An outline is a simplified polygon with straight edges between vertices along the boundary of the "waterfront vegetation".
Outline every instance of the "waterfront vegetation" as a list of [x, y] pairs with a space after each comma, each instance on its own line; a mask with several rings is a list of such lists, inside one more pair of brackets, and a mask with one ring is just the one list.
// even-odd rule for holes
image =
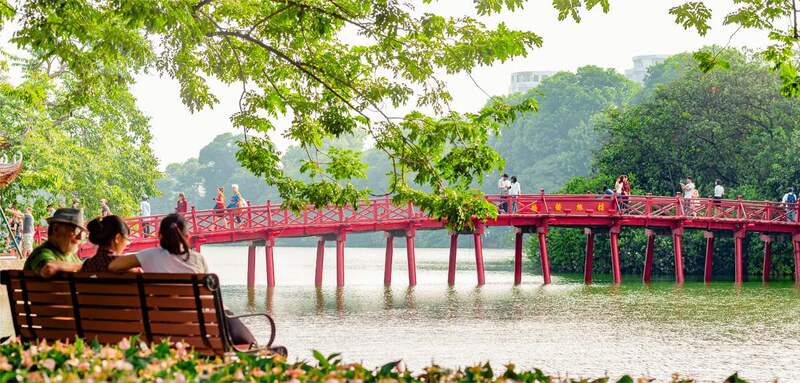
[[[148, 345], [135, 337], [121, 341], [115, 345], [103, 345], [78, 339], [73, 343], [53, 343], [25, 344], [14, 341], [0, 345], [0, 383], [13, 382], [78, 382], [82, 381], [147, 382], [322, 382], [330, 383], [341, 382], [383, 383], [404, 382], [468, 383], [472, 382], [605, 383], [611, 381], [622, 383], [633, 383], [634, 379], [627, 375], [613, 379], [606, 377], [591, 378], [550, 376], [538, 369], [520, 370], [510, 363], [495, 371], [489, 362], [468, 367], [451, 369], [433, 364], [417, 372], [407, 370], [401, 360], [388, 363], [378, 368], [370, 368], [357, 363], [345, 363], [338, 354], [324, 355], [315, 351], [313, 361], [300, 360], [291, 362], [281, 356], [262, 353], [205, 357], [198, 355], [181, 342], [172, 343], [165, 341]], [[676, 383], [687, 383], [695, 381], [675, 374], [670, 381]], [[734, 374], [724, 383], [747, 383]], [[636, 382], [650, 382], [654, 379], [638, 378]]]

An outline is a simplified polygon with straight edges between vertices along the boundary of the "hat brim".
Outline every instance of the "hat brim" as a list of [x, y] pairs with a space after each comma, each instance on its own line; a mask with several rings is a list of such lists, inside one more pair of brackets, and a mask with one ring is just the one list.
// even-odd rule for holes
[[88, 230], [85, 226], [77, 224], [71, 221], [64, 219], [51, 217], [45, 220], [49, 223], [60, 223], [69, 224], [75, 226], [79, 228], [84, 232], [88, 232]]

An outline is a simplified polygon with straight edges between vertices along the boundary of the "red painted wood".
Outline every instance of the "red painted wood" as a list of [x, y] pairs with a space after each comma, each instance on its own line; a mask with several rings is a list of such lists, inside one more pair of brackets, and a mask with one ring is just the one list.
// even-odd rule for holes
[[643, 283], [650, 283], [652, 276], [652, 270], [654, 258], [654, 251], [655, 233], [648, 230], [647, 236], [647, 240], [644, 265], [643, 272], [643, 278], [642, 276]]
[[411, 235], [407, 234], [406, 237], [406, 248], [407, 254], [408, 272], [409, 286], [416, 286], [417, 281], [416, 280], [415, 249], [414, 238], [415, 237], [412, 233]]
[[740, 285], [743, 281], [743, 236], [735, 236], [735, 254], [734, 263], [735, 283]]
[[762, 268], [762, 282], [767, 283], [769, 280], [771, 268], [771, 250], [772, 240], [764, 240], [764, 248]]
[[386, 238], [385, 256], [384, 285], [389, 287], [391, 284], [392, 274], [393, 250], [394, 236], [388, 234]]
[[800, 241], [796, 240], [793, 240], [792, 243], [794, 252], [795, 266], [795, 283], [800, 286]]
[[706, 237], [706, 251], [705, 255], [704, 276], [704, 283], [711, 283], [712, 279], [713, 269], [714, 245], [715, 239], [713, 235], [711, 235]]
[[339, 235], [336, 240], [336, 263], [337, 283], [337, 287], [343, 287], [345, 274], [344, 273], [344, 235]]
[[584, 272], [584, 283], [588, 285], [592, 283], [593, 275], [593, 260], [594, 238], [594, 233], [590, 229], [586, 229], [586, 246]]
[[274, 259], [273, 255], [274, 249], [274, 240], [270, 237], [266, 242], [265, 251], [266, 263], [267, 287], [275, 287]]
[[252, 244], [248, 246], [248, 258], [247, 281], [247, 285], [249, 289], [254, 288], [255, 284], [255, 272], [256, 252], [256, 248]]
[[540, 253], [540, 259], [544, 284], [550, 284], [551, 280], [549, 260], [547, 252], [547, 246], [546, 237], [547, 231], [543, 230], [538, 232], [538, 238]]
[[515, 236], [515, 245], [514, 268], [514, 285], [520, 285], [522, 281], [522, 273], [523, 251], [523, 234], [521, 230], [517, 229]]
[[325, 247], [325, 240], [322, 236], [318, 240], [317, 245], [315, 275], [315, 286], [320, 287], [322, 286], [323, 276], [324, 251]]
[[610, 234], [611, 251], [612, 271], [612, 278], [614, 284], [621, 284], [621, 275], [619, 253], [619, 249], [618, 240], [619, 234], [612, 231]]
[[675, 262], [675, 279], [676, 283], [680, 284], [684, 283], [684, 272], [682, 250], [682, 233], [678, 232], [673, 232], [673, 247]]
[[448, 264], [448, 285], [453, 286], [455, 282], [456, 266], [456, 262], [458, 243], [458, 233], [452, 233], [450, 236], [449, 261]]
[[475, 258], [476, 262], [477, 282], [478, 286], [481, 286], [485, 284], [485, 280], [484, 263], [482, 251], [482, 236], [481, 232], [476, 231], [473, 235], [474, 245]]

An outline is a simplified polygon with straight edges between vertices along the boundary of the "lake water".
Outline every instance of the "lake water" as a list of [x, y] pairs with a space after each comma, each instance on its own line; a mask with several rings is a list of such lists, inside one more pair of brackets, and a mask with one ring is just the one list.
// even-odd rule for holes
[[[721, 381], [735, 371], [753, 381], [800, 381], [800, 291], [790, 282], [778, 282], [765, 286], [756, 281], [737, 288], [727, 281], [713, 284], [689, 283], [679, 287], [667, 281], [644, 286], [632, 275], [621, 287], [599, 282], [587, 288], [578, 276], [554, 276], [551, 286], [542, 286], [541, 277], [526, 270], [522, 286], [513, 287], [513, 250], [485, 250], [486, 285], [477, 289], [472, 249], [459, 249], [456, 287], [446, 286], [448, 249], [417, 249], [418, 286], [408, 289], [405, 249], [395, 248], [393, 287], [383, 287], [383, 249], [347, 248], [345, 254], [346, 288], [335, 288], [335, 248], [326, 249], [324, 285], [320, 290], [313, 287], [315, 248], [275, 248], [276, 288], [266, 289], [263, 248], [258, 249], [257, 288], [249, 293], [246, 287], [246, 247], [203, 247], [210, 267], [221, 278], [225, 303], [236, 312], [269, 311], [275, 318], [278, 329], [277, 344], [288, 346], [291, 358], [310, 359], [312, 348], [325, 353], [341, 352], [346, 361], [362, 361], [372, 368], [400, 358], [414, 370], [433, 362], [453, 368], [490, 360], [497, 370], [510, 361], [523, 368], [541, 367], [547, 373], [573, 377], [631, 374], [667, 380], [675, 371], [705, 381]], [[267, 337], [266, 327], [256, 321], [248, 322], [260, 338]]]

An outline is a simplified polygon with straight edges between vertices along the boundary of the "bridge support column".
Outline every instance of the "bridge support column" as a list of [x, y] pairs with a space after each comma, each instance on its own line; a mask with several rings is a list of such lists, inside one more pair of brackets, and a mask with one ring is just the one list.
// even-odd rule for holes
[[523, 233], [521, 228], [515, 228], [515, 244], [514, 267], [514, 285], [520, 285], [522, 277], [523, 247]]
[[610, 236], [612, 272], [612, 278], [614, 284], [621, 284], [621, 274], [619, 254], [619, 246], [618, 242], [620, 230], [620, 226], [613, 226], [609, 232]]
[[483, 227], [479, 225], [475, 230], [473, 234], [475, 257], [476, 262], [477, 282], [478, 286], [481, 286], [485, 284], [485, 277], [484, 264], [482, 250], [482, 239]]
[[654, 252], [655, 232], [650, 229], [645, 229], [647, 240], [645, 256], [642, 279], [642, 283], [650, 283], [652, 276], [652, 270], [654, 258]]
[[542, 270], [543, 279], [543, 283], [547, 285], [551, 283], [551, 279], [550, 270], [549, 260], [547, 252], [547, 244], [546, 237], [548, 230], [548, 226], [538, 226], [537, 229], [538, 238], [540, 254], [540, 259]]
[[594, 240], [594, 232], [590, 228], [585, 228], [584, 232], [586, 236], [585, 259], [584, 270], [584, 283], [588, 285], [592, 283], [593, 258]]
[[772, 236], [766, 235], [761, 235], [760, 238], [764, 243], [764, 248], [762, 268], [762, 282], [766, 283], [769, 281], [771, 269], [771, 249], [773, 240]]
[[255, 274], [256, 252], [256, 246], [251, 242], [248, 247], [248, 256], [247, 283], [248, 289], [253, 289], [255, 285]]
[[416, 281], [415, 248], [414, 240], [415, 236], [415, 230], [416, 229], [412, 228], [406, 231], [406, 248], [407, 254], [408, 272], [409, 286], [415, 286], [417, 282]]
[[676, 283], [680, 284], [684, 284], [684, 272], [682, 250], [682, 244], [683, 228], [679, 227], [672, 230], [673, 247], [675, 262], [675, 279]]
[[386, 232], [385, 262], [384, 273], [384, 286], [390, 286], [392, 278], [393, 258], [393, 251], [394, 237], [390, 232]]
[[704, 236], [706, 239], [706, 250], [705, 254], [704, 277], [704, 281], [706, 284], [711, 283], [712, 279], [713, 267], [714, 245], [715, 240], [714, 233], [710, 231], [705, 231]]
[[456, 262], [458, 243], [458, 232], [450, 233], [449, 263], [448, 261], [448, 286], [453, 286], [455, 282], [456, 266]]
[[337, 283], [337, 287], [343, 287], [345, 274], [344, 273], [344, 246], [346, 235], [343, 233], [338, 233], [336, 239], [336, 261]]
[[795, 267], [795, 281], [796, 285], [800, 285], [800, 233], [792, 236], [792, 242], [794, 255]]
[[315, 270], [315, 287], [322, 287], [323, 275], [324, 251], [325, 247], [325, 241], [324, 237], [319, 237], [317, 243], [316, 259]]
[[274, 261], [273, 252], [274, 254], [274, 244], [275, 242], [273, 236], [266, 237], [265, 250], [266, 266], [267, 286], [271, 288], [275, 286]]
[[743, 241], [747, 233], [743, 230], [739, 230], [734, 233], [735, 245], [734, 271], [735, 275], [734, 276], [736, 284], [741, 284], [744, 278], [743, 267]]

